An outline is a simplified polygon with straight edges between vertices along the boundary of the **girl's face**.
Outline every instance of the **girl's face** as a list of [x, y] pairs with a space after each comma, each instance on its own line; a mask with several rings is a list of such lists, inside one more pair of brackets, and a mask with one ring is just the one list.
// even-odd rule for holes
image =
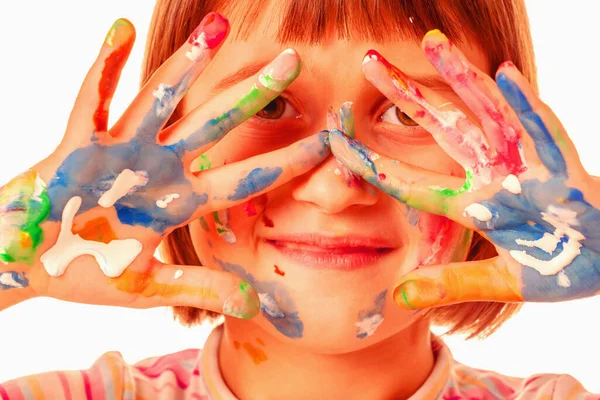
[[[343, 167], [331, 156], [317, 168], [262, 196], [227, 211], [231, 232], [236, 238], [235, 244], [227, 243], [228, 236], [216, 233], [225, 223], [225, 215], [208, 215], [190, 225], [192, 242], [204, 267], [226, 270], [245, 277], [259, 291], [263, 311], [255, 319], [245, 322], [281, 340], [299, 342], [303, 347], [326, 353], [343, 353], [366, 347], [387, 338], [412, 324], [420, 315], [397, 308], [392, 299], [392, 287], [399, 277], [414, 269], [463, 257], [469, 245], [470, 233], [446, 219], [411, 209], [362, 181], [348, 179]], [[361, 68], [363, 58], [368, 49], [375, 49], [416, 81], [441, 92], [469, 114], [469, 110], [443, 81], [426, 59], [418, 43], [400, 40], [379, 44], [360, 41], [330, 39], [317, 46], [293, 45], [302, 58], [302, 73], [281, 96], [255, 116], [231, 132], [206, 154], [228, 154], [235, 150], [235, 157], [225, 157], [228, 163], [278, 149], [327, 128], [328, 109], [338, 110], [344, 102], [352, 101], [356, 138], [379, 153], [427, 169], [454, 175], [463, 175], [463, 170], [436, 143], [432, 136], [402, 113], [364, 78]], [[276, 24], [263, 23], [244, 41], [228, 40], [184, 100], [182, 112], [187, 113], [229, 87], [253, 75], [286, 48], [275, 41]], [[464, 43], [461, 48], [472, 62], [484, 71], [490, 71], [482, 52]]]

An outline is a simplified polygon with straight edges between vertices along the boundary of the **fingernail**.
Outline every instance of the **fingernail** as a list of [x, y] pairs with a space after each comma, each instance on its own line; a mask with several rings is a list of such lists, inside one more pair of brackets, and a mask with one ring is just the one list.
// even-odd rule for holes
[[224, 40], [229, 29], [229, 23], [227, 19], [219, 13], [212, 12], [206, 15], [191, 35], [188, 42], [194, 46], [197, 46], [208, 49], [212, 49], [216, 47]]
[[400, 306], [409, 309], [418, 309], [432, 306], [439, 302], [444, 297], [443, 292], [440, 287], [430, 280], [419, 280], [411, 279], [400, 284], [394, 291], [394, 301]]
[[344, 135], [339, 130], [332, 130], [329, 134], [330, 145], [335, 157], [338, 159], [353, 172], [362, 175], [371, 172], [376, 174], [376, 168], [372, 159], [372, 151], [361, 143]]
[[248, 319], [252, 318], [258, 314], [260, 310], [260, 303], [258, 295], [254, 289], [246, 280], [242, 280], [240, 284], [230, 295], [223, 304], [223, 313], [230, 316], [243, 319]]
[[296, 51], [292, 49], [287, 49], [281, 53], [269, 64], [262, 70], [259, 76], [260, 83], [267, 88], [276, 91], [282, 91], [292, 81], [299, 75], [301, 67], [300, 59]]
[[108, 32], [105, 38], [105, 43], [113, 48], [117, 48], [121, 47], [125, 45], [132, 46], [133, 42], [135, 38], [135, 29], [130, 21], [124, 18], [121, 18], [114, 22], [114, 23]]
[[221, 210], [213, 212], [213, 216], [215, 223], [215, 228], [219, 236], [228, 243], [235, 244], [237, 240], [229, 225], [229, 210]]

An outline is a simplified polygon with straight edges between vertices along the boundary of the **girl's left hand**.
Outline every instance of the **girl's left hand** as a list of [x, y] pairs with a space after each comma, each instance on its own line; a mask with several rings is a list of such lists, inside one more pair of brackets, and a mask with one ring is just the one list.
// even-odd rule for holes
[[440, 146], [466, 170], [466, 180], [427, 171], [378, 155], [360, 143], [336, 131], [329, 134], [334, 155], [352, 171], [377, 187], [410, 206], [427, 212], [445, 216], [481, 234], [495, 245], [499, 256], [480, 261], [454, 263], [420, 268], [402, 277], [395, 287], [394, 298], [404, 308], [422, 308], [471, 301], [523, 301], [544, 302], [561, 301], [593, 296], [600, 290], [600, 183], [582, 167], [573, 144], [556, 116], [538, 97], [525, 78], [511, 62], [502, 64], [496, 74], [496, 81], [469, 63], [463, 54], [438, 30], [425, 35], [423, 46], [426, 56], [457, 94], [479, 119], [479, 125], [471, 122], [465, 114], [437, 93], [418, 86], [376, 52], [370, 52], [362, 65], [366, 77], [403, 112], [431, 133]]

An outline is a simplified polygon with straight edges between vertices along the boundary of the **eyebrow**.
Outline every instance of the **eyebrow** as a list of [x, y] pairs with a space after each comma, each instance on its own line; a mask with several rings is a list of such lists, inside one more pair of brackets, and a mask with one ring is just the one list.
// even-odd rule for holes
[[[246, 64], [237, 71], [220, 80], [213, 89], [212, 92], [217, 93], [221, 92], [254, 75], [264, 68], [269, 62], [267, 61], [258, 61]], [[451, 86], [439, 75], [412, 76], [408, 75], [409, 79], [414, 82], [430, 89], [448, 93], [455, 93]]]

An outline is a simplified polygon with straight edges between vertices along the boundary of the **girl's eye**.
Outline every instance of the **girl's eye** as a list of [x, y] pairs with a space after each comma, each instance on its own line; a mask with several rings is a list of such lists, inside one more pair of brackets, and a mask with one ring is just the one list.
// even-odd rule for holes
[[406, 114], [399, 109], [396, 105], [391, 105], [382, 115], [380, 120], [391, 123], [396, 124], [407, 126], [417, 126], [418, 124]]
[[281, 97], [278, 97], [273, 100], [266, 106], [257, 113], [256, 112], [256, 117], [263, 119], [270, 120], [275, 120], [285, 118], [297, 118], [301, 116], [295, 109], [288, 101]]

